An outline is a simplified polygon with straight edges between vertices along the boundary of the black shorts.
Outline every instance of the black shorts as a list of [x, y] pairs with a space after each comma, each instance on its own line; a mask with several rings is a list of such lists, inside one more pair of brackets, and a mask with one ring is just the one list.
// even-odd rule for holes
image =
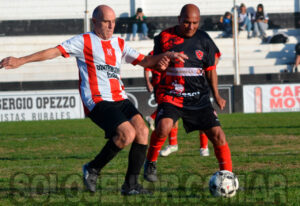
[[128, 99], [116, 102], [103, 101], [98, 103], [93, 109], [88, 116], [90, 117], [92, 121], [105, 131], [105, 138], [111, 138], [116, 135], [116, 130], [119, 125], [124, 122], [127, 121], [131, 120], [131, 118], [137, 114], [141, 114], [139, 112], [131, 102]]
[[156, 126], [160, 119], [165, 118], [171, 118], [174, 122], [174, 123], [180, 118], [182, 118], [184, 127], [187, 133], [197, 130], [206, 130], [216, 126], [221, 126], [216, 113], [212, 106], [210, 105], [207, 107], [201, 109], [195, 110], [189, 110], [175, 106], [169, 103], [163, 103], [158, 106], [157, 112], [157, 116], [155, 122]]

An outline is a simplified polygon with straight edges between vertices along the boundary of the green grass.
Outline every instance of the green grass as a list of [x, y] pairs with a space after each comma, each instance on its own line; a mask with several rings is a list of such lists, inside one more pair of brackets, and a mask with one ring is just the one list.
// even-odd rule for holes
[[208, 157], [199, 157], [198, 133], [194, 132], [187, 135], [182, 128], [181, 122], [178, 136], [179, 151], [166, 158], [159, 158], [158, 163], [159, 182], [154, 184], [146, 183], [141, 176], [143, 186], [154, 190], [154, 195], [124, 197], [120, 195], [120, 191], [127, 165], [128, 147], [120, 152], [116, 158], [103, 169], [101, 178], [98, 184], [98, 191], [93, 195], [85, 191], [81, 179], [81, 166], [95, 156], [105, 143], [104, 132], [87, 119], [81, 120], [30, 122], [12, 122], [0, 123], [0, 205], [120, 205], [275, 205], [300, 205], [300, 113], [272, 113], [268, 114], [241, 114], [219, 115], [231, 149], [234, 168], [234, 172], [238, 175], [241, 189], [235, 197], [230, 199], [215, 198], [210, 195], [208, 189], [209, 176], [219, 169], [210, 143], [209, 147], [212, 154]]

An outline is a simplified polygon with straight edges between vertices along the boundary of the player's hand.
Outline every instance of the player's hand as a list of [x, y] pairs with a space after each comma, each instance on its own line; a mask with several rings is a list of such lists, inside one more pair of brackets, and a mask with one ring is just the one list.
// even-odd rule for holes
[[13, 69], [17, 68], [22, 65], [22, 60], [21, 62], [20, 58], [10, 57], [6, 57], [8, 58], [3, 58], [5, 59], [1, 60], [0, 65], [0, 69], [4, 68], [7, 69]]
[[159, 71], [163, 71], [167, 69], [169, 65], [171, 60], [170, 59], [168, 56], [164, 56], [157, 64], [156, 69]]
[[219, 96], [218, 96], [216, 97], [215, 98], [216, 102], [220, 109], [223, 110], [224, 109], [226, 104], [226, 100]]
[[167, 55], [170, 59], [171, 61], [175, 63], [179, 61], [184, 63], [186, 58], [187, 60], [188, 58], [188, 56], [182, 53], [176, 52], [168, 52]]
[[153, 85], [152, 87], [151, 83], [147, 83], [147, 88], [148, 92], [153, 92]]

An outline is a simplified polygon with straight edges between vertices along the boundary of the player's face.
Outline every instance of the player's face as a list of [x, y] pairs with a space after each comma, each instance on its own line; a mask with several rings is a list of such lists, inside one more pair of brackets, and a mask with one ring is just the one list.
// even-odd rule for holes
[[196, 32], [199, 26], [200, 18], [200, 16], [195, 14], [190, 14], [184, 16], [180, 16], [179, 19], [179, 30], [181, 34], [182, 35], [186, 37], [192, 37]]
[[114, 30], [115, 26], [115, 22], [116, 18], [114, 13], [112, 12], [106, 12], [108, 13], [104, 13], [102, 17], [97, 19], [93, 19], [95, 27], [95, 31], [97, 35], [98, 35], [103, 39], [109, 39], [112, 37]]

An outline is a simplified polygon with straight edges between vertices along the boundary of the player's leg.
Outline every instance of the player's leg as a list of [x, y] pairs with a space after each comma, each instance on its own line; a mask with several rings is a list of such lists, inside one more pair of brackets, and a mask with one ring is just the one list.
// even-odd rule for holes
[[157, 181], [156, 168], [156, 163], [159, 153], [159, 152], [172, 128], [174, 124], [180, 117], [180, 115], [176, 107], [172, 105], [167, 103], [164, 103], [158, 106], [158, 114], [156, 120], [156, 129], [152, 132], [146, 160], [144, 168], [144, 178], [148, 181], [153, 182]]
[[177, 121], [172, 128], [169, 134], [169, 145], [168, 145], [163, 149], [160, 151], [160, 156], [164, 156], [164, 157], [169, 155], [174, 152], [178, 151], [178, 144], [177, 140], [178, 128], [178, 121]]
[[196, 130], [200, 130], [204, 131], [208, 138], [212, 143], [214, 147], [215, 154], [218, 161], [220, 170], [227, 170], [232, 171], [232, 164], [230, 150], [226, 141], [225, 135], [222, 129], [218, 118], [215, 111], [212, 106], [208, 106], [208, 107], [194, 111], [184, 111], [182, 115], [183, 123], [187, 133]]
[[91, 161], [83, 167], [84, 176], [83, 181], [89, 191], [95, 192], [96, 188], [96, 184], [97, 178], [102, 168], [111, 160], [118, 154], [118, 152], [133, 141], [136, 135], [135, 129], [127, 119], [127, 117], [114, 104], [106, 102], [102, 102], [97, 104], [90, 114], [89, 117], [100, 127], [105, 130], [105, 136], [109, 139], [96, 157]]
[[149, 131], [141, 115], [137, 114], [137, 115], [133, 116], [130, 121], [131, 125], [135, 128], [136, 134], [135, 138], [131, 146], [131, 147], [128, 158], [128, 167], [127, 172], [125, 178], [125, 182], [122, 187], [122, 194], [126, 195], [137, 194], [141, 194], [148, 193], [148, 191], [142, 188], [142, 186], [138, 184], [138, 179], [140, 172], [141, 169], [145, 161], [146, 154], [148, 142], [148, 137]]
[[205, 132], [212, 143], [213, 144], [216, 157], [218, 159], [219, 165], [220, 170], [227, 170], [232, 172], [232, 165], [231, 154], [230, 149], [226, 140], [225, 135], [221, 127], [219, 126], [215, 126], [217, 127], [213, 127], [207, 130], [205, 130]]
[[148, 150], [147, 157], [144, 168], [144, 178], [148, 181], [153, 182], [157, 181], [156, 168], [156, 162], [160, 151], [168, 135], [172, 128], [173, 124], [173, 120], [170, 118], [164, 118], [159, 121], [157, 126], [155, 130], [153, 131], [152, 132], [150, 141], [150, 145]]
[[200, 156], [209, 156], [208, 142], [208, 138], [204, 132], [200, 130], [199, 129], [199, 134], [200, 150]]
[[152, 131], [155, 129], [155, 121], [157, 113], [157, 110], [155, 110], [151, 115], [146, 117], [146, 121], [148, 122], [149, 126]]

